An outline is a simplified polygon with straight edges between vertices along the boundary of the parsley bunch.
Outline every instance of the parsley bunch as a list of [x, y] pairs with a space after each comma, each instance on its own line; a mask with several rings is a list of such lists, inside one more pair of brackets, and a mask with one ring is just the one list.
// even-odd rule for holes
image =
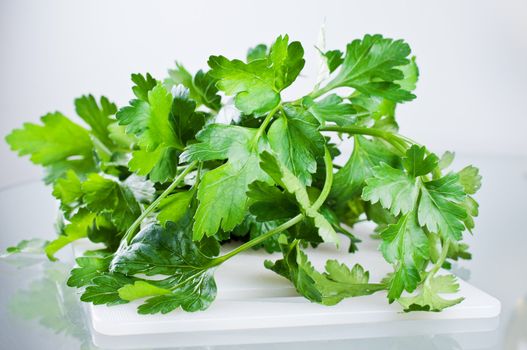
[[[261, 44], [250, 50], [245, 60], [214, 56], [208, 59], [209, 70], [191, 74], [179, 63], [164, 82], [142, 74], [132, 74], [134, 99], [121, 109], [104, 97], [83, 96], [75, 100], [76, 113], [84, 123], [79, 125], [57, 111], [43, 116], [39, 125], [28, 123], [5, 138], [13, 150], [46, 168], [45, 182], [51, 184], [61, 209], [57, 238], [43, 245], [50, 260], [63, 247], [83, 237], [104, 247], [84, 254], [72, 271], [67, 285], [84, 289], [80, 300], [96, 304], [119, 305], [137, 299], [145, 299], [137, 311], [142, 314], [167, 313], [178, 308], [188, 311], [204, 310], [214, 301], [217, 289], [213, 273], [225, 261], [250, 248], [262, 248], [269, 252], [281, 252], [284, 257], [276, 261], [265, 261], [265, 267], [290, 280], [300, 294], [311, 301], [331, 306], [345, 298], [387, 291], [389, 302], [398, 301], [406, 311], [419, 310], [439, 311], [462, 301], [441, 296], [459, 290], [454, 275], [437, 275], [439, 268], [449, 266], [451, 260], [470, 258], [467, 245], [461, 242], [463, 231], [472, 231], [479, 207], [472, 196], [479, 188], [481, 179], [476, 168], [469, 166], [457, 172], [445, 171], [454, 158], [448, 151], [441, 158], [398, 132], [395, 116], [396, 104], [412, 100], [419, 72], [407, 42], [370, 34], [349, 43], [344, 50], [319, 51], [323, 61], [321, 78], [311, 93], [294, 101], [283, 101], [281, 93], [297, 79], [305, 64], [302, 44], [280, 35], [270, 47]], [[369, 273], [358, 264], [352, 267], [329, 259], [323, 272], [314, 269], [304, 248], [349, 241], [349, 253], [356, 251], [360, 240], [352, 234], [354, 224], [366, 220], [376, 223], [380, 250], [394, 271], [380, 281], [369, 282]], [[353, 152], [343, 167], [332, 164], [339, 151], [330, 134], [353, 139]], [[235, 239], [243, 244], [221, 256], [220, 244]], [[34, 250], [38, 242], [25, 240], [9, 251]]]

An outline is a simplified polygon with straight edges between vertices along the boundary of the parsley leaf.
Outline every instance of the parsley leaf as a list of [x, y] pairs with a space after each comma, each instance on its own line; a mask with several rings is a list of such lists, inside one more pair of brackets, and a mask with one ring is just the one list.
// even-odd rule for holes
[[254, 142], [257, 130], [243, 127], [217, 124], [211, 124], [198, 134], [196, 139], [200, 142], [188, 146], [186, 150], [182, 155], [182, 159], [190, 161], [195, 160], [203, 161], [228, 159], [228, 162], [204, 174], [199, 185], [197, 196], [199, 203], [194, 219], [194, 240], [200, 240], [204, 235], [211, 236], [217, 233], [220, 227], [226, 231], [230, 231], [243, 221], [248, 204], [247, 190], [250, 183], [257, 180], [266, 180], [268, 176], [260, 169], [258, 153], [266, 147], [262, 140], [258, 140], [256, 146]]
[[347, 86], [351, 87], [368, 96], [379, 96], [397, 102], [409, 101], [416, 97], [407, 90], [404, 90], [396, 81], [403, 79], [404, 74], [398, 67], [403, 66], [409, 63], [410, 48], [404, 41], [385, 38], [380, 35], [367, 35], [361, 40], [355, 40], [347, 45], [345, 57], [340, 69], [334, 79], [328, 83], [329, 87], [334, 88]]
[[284, 108], [285, 115], [274, 122], [269, 129], [268, 134], [268, 138], [270, 146], [276, 153], [279, 160], [289, 168], [296, 177], [305, 185], [311, 185], [312, 179], [311, 174], [315, 173], [317, 168], [317, 159], [321, 157], [324, 153], [325, 140], [318, 130], [319, 125], [315, 118], [308, 112], [303, 112], [299, 109], [288, 107]]
[[350, 158], [342, 168], [338, 170], [335, 175], [331, 195], [337, 202], [344, 202], [353, 198], [360, 194], [365, 184], [365, 180], [373, 175], [373, 168], [383, 163], [393, 165], [397, 164], [397, 156], [383, 144], [375, 140], [369, 140], [357, 134], [354, 138], [353, 151]]
[[253, 60], [248, 63], [236, 59], [230, 60], [223, 56], [210, 56], [208, 63], [211, 69], [210, 75], [218, 80], [217, 87], [228, 95], [235, 95], [235, 106], [244, 113], [249, 114], [253, 113], [262, 114], [271, 110], [277, 106], [281, 99], [280, 92], [294, 81], [304, 66], [303, 49], [299, 42], [293, 42], [289, 44], [289, 36], [279, 36], [271, 47], [268, 58]]
[[399, 298], [398, 302], [404, 307], [405, 311], [439, 311], [457, 304], [461, 302], [464, 298], [457, 298], [449, 300], [443, 298], [438, 294], [449, 294], [458, 292], [459, 286], [454, 275], [442, 275], [427, 280], [420, 289], [420, 291], [416, 296], [404, 297]]
[[85, 201], [87, 208], [95, 212], [102, 213], [109, 213], [111, 220], [120, 230], [124, 231], [130, 226], [141, 213], [141, 209], [136, 199], [130, 189], [111, 178], [106, 178], [97, 174], [91, 174], [88, 178], [82, 185], [82, 190], [84, 193], [83, 200]]
[[113, 123], [116, 119], [110, 118], [117, 112], [117, 108], [115, 104], [111, 102], [104, 96], [100, 98], [100, 103], [98, 104], [95, 98], [91, 95], [88, 95], [75, 99], [75, 108], [77, 113], [90, 127], [94, 136], [107, 147], [112, 148], [114, 144], [113, 143], [109, 136], [109, 125]]
[[6, 138], [12, 149], [18, 152], [19, 155], [30, 155], [31, 162], [47, 167], [48, 174], [47, 181], [49, 182], [61, 177], [70, 169], [83, 173], [94, 170], [95, 166], [93, 155], [93, 145], [87, 130], [76, 124], [71, 121], [59, 112], [44, 115], [41, 119], [43, 125], [39, 125], [30, 123], [26, 123], [22, 129], [13, 130]]
[[169, 70], [169, 77], [165, 80], [164, 84], [170, 88], [179, 84], [180, 84], [189, 90], [189, 96], [200, 105], [204, 105], [212, 110], [217, 111], [221, 108], [221, 96], [218, 95], [218, 90], [216, 86], [216, 81], [209, 72], [206, 73], [200, 70], [196, 73], [194, 77], [188, 72], [182, 64], [176, 62], [176, 68]]
[[261, 161], [261, 168], [272, 177], [274, 181], [293, 195], [307, 217], [313, 220], [314, 224], [318, 229], [319, 236], [326, 242], [338, 244], [339, 242], [338, 236], [330, 222], [316, 209], [312, 207], [307, 190], [297, 177], [274, 156], [270, 152], [265, 152], [260, 155]]

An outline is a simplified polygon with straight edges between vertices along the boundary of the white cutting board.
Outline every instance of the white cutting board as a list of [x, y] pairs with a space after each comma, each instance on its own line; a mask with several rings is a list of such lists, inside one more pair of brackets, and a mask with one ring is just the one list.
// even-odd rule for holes
[[[440, 313], [424, 312], [403, 313], [398, 303], [388, 304], [385, 292], [380, 292], [373, 295], [346, 299], [337, 305], [330, 307], [311, 303], [298, 295], [289, 281], [264, 268], [263, 263], [265, 259], [277, 260], [281, 255], [252, 250], [240, 254], [217, 268], [215, 275], [218, 288], [217, 298], [206, 311], [189, 313], [178, 310], [165, 315], [140, 315], [135, 311], [140, 301], [109, 307], [89, 304], [87, 308], [90, 318], [94, 341], [113, 348], [151, 346], [162, 347], [164, 343], [171, 346], [185, 346], [279, 342], [302, 340], [343, 339], [428, 334], [487, 332], [497, 328], [499, 321], [500, 301], [460, 279], [460, 290], [458, 294], [445, 296], [451, 298], [462, 296], [466, 298], [463, 302]], [[307, 253], [314, 266], [321, 271], [327, 259], [337, 259], [351, 266], [357, 262], [370, 272], [370, 282], [377, 282], [392, 269], [377, 250], [378, 242], [362, 236], [363, 241], [359, 247], [360, 251], [354, 254], [347, 253], [345, 242], [338, 251], [332, 246], [322, 245], [315, 249], [308, 249]], [[127, 338], [133, 340], [129, 343], [118, 340]], [[82, 252], [82, 245], [78, 245], [75, 251]]]

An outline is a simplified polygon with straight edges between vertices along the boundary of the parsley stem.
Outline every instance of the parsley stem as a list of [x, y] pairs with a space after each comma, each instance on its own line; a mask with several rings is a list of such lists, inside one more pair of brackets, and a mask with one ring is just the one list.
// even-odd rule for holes
[[308, 95], [310, 97], [313, 99], [315, 99], [321, 96], [334, 89], [335, 88], [331, 83], [320, 89], [315, 90]]
[[[272, 236], [293, 226], [303, 220], [305, 214], [299, 214], [277, 227], [239, 246], [226, 254], [216, 258], [212, 262], [210, 267], [218, 266], [227, 260], [243, 251], [253, 247], [263, 242]], [[326, 178], [323, 189], [315, 202], [311, 205], [311, 209], [318, 210], [328, 196], [332, 186], [333, 178], [333, 172], [332, 159], [328, 149], [325, 146], [325, 151], [324, 160], [326, 168]]]
[[450, 240], [446, 239], [442, 245], [442, 249], [441, 254], [439, 258], [429, 272], [427, 276], [427, 279], [433, 277], [442, 266], [447, 258], [450, 244]]
[[326, 126], [319, 129], [322, 131], [332, 131], [351, 134], [354, 135], [354, 134], [367, 135], [382, 138], [393, 146], [399, 151], [404, 154], [406, 151], [406, 142], [396, 135], [392, 133], [386, 131], [373, 128], [369, 128], [350, 126]]
[[131, 240], [134, 236], [136, 230], [144, 219], [154, 210], [156, 209], [160, 202], [176, 188], [188, 173], [194, 169], [198, 163], [197, 161], [194, 161], [188, 165], [161, 194], [157, 197], [155, 201], [150, 204], [141, 214], [127, 230], [121, 242], [121, 245], [127, 245]]
[[313, 204], [312, 203], [311, 209], [315, 210], [315, 211], [319, 209], [327, 198], [331, 190], [333, 182], [333, 165], [331, 155], [327, 147], [325, 147], [324, 161], [326, 170], [325, 172], [326, 174], [325, 182], [321, 192], [319, 196]]
[[261, 243], [266, 240], [272, 236], [285, 230], [293, 226], [298, 223], [305, 217], [302, 213], [297, 215], [281, 225], [243, 244], [232, 250], [226, 254], [218, 257], [213, 260], [210, 267], [218, 266], [227, 260], [243, 251], [253, 247]]
[[264, 132], [270, 122], [277, 111], [281, 109], [281, 104], [278, 104], [275, 108], [270, 111], [260, 126], [255, 136], [254, 141], [257, 146], [258, 142], [258, 141]]

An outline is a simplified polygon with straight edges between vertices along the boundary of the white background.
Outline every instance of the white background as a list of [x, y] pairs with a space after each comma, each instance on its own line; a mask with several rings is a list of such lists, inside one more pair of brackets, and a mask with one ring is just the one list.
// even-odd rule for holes
[[[73, 99], [85, 93], [105, 94], [122, 106], [131, 96], [129, 76], [132, 72], [150, 72], [160, 79], [177, 58], [193, 71], [205, 67], [209, 54], [223, 54], [229, 57], [243, 57], [247, 48], [262, 42], [272, 42], [277, 35], [285, 33], [305, 44], [307, 63], [302, 79], [286, 95], [293, 97], [307, 91], [313, 85], [316, 69], [316, 54], [313, 48], [321, 25], [326, 19], [327, 47], [344, 49], [346, 43], [366, 33], [381, 33], [387, 36], [405, 39], [410, 43], [417, 58], [421, 74], [416, 100], [399, 108], [398, 115], [402, 133], [440, 152], [447, 149], [470, 155], [527, 155], [527, 1], [274, 1], [83, 1], [1, 0], [0, 5], [0, 132], [2, 138], [12, 129], [27, 121], [37, 121], [41, 115], [56, 109], [73, 116]], [[2, 141], [0, 148], [0, 188], [39, 177], [40, 171], [26, 159], [19, 160]]]

